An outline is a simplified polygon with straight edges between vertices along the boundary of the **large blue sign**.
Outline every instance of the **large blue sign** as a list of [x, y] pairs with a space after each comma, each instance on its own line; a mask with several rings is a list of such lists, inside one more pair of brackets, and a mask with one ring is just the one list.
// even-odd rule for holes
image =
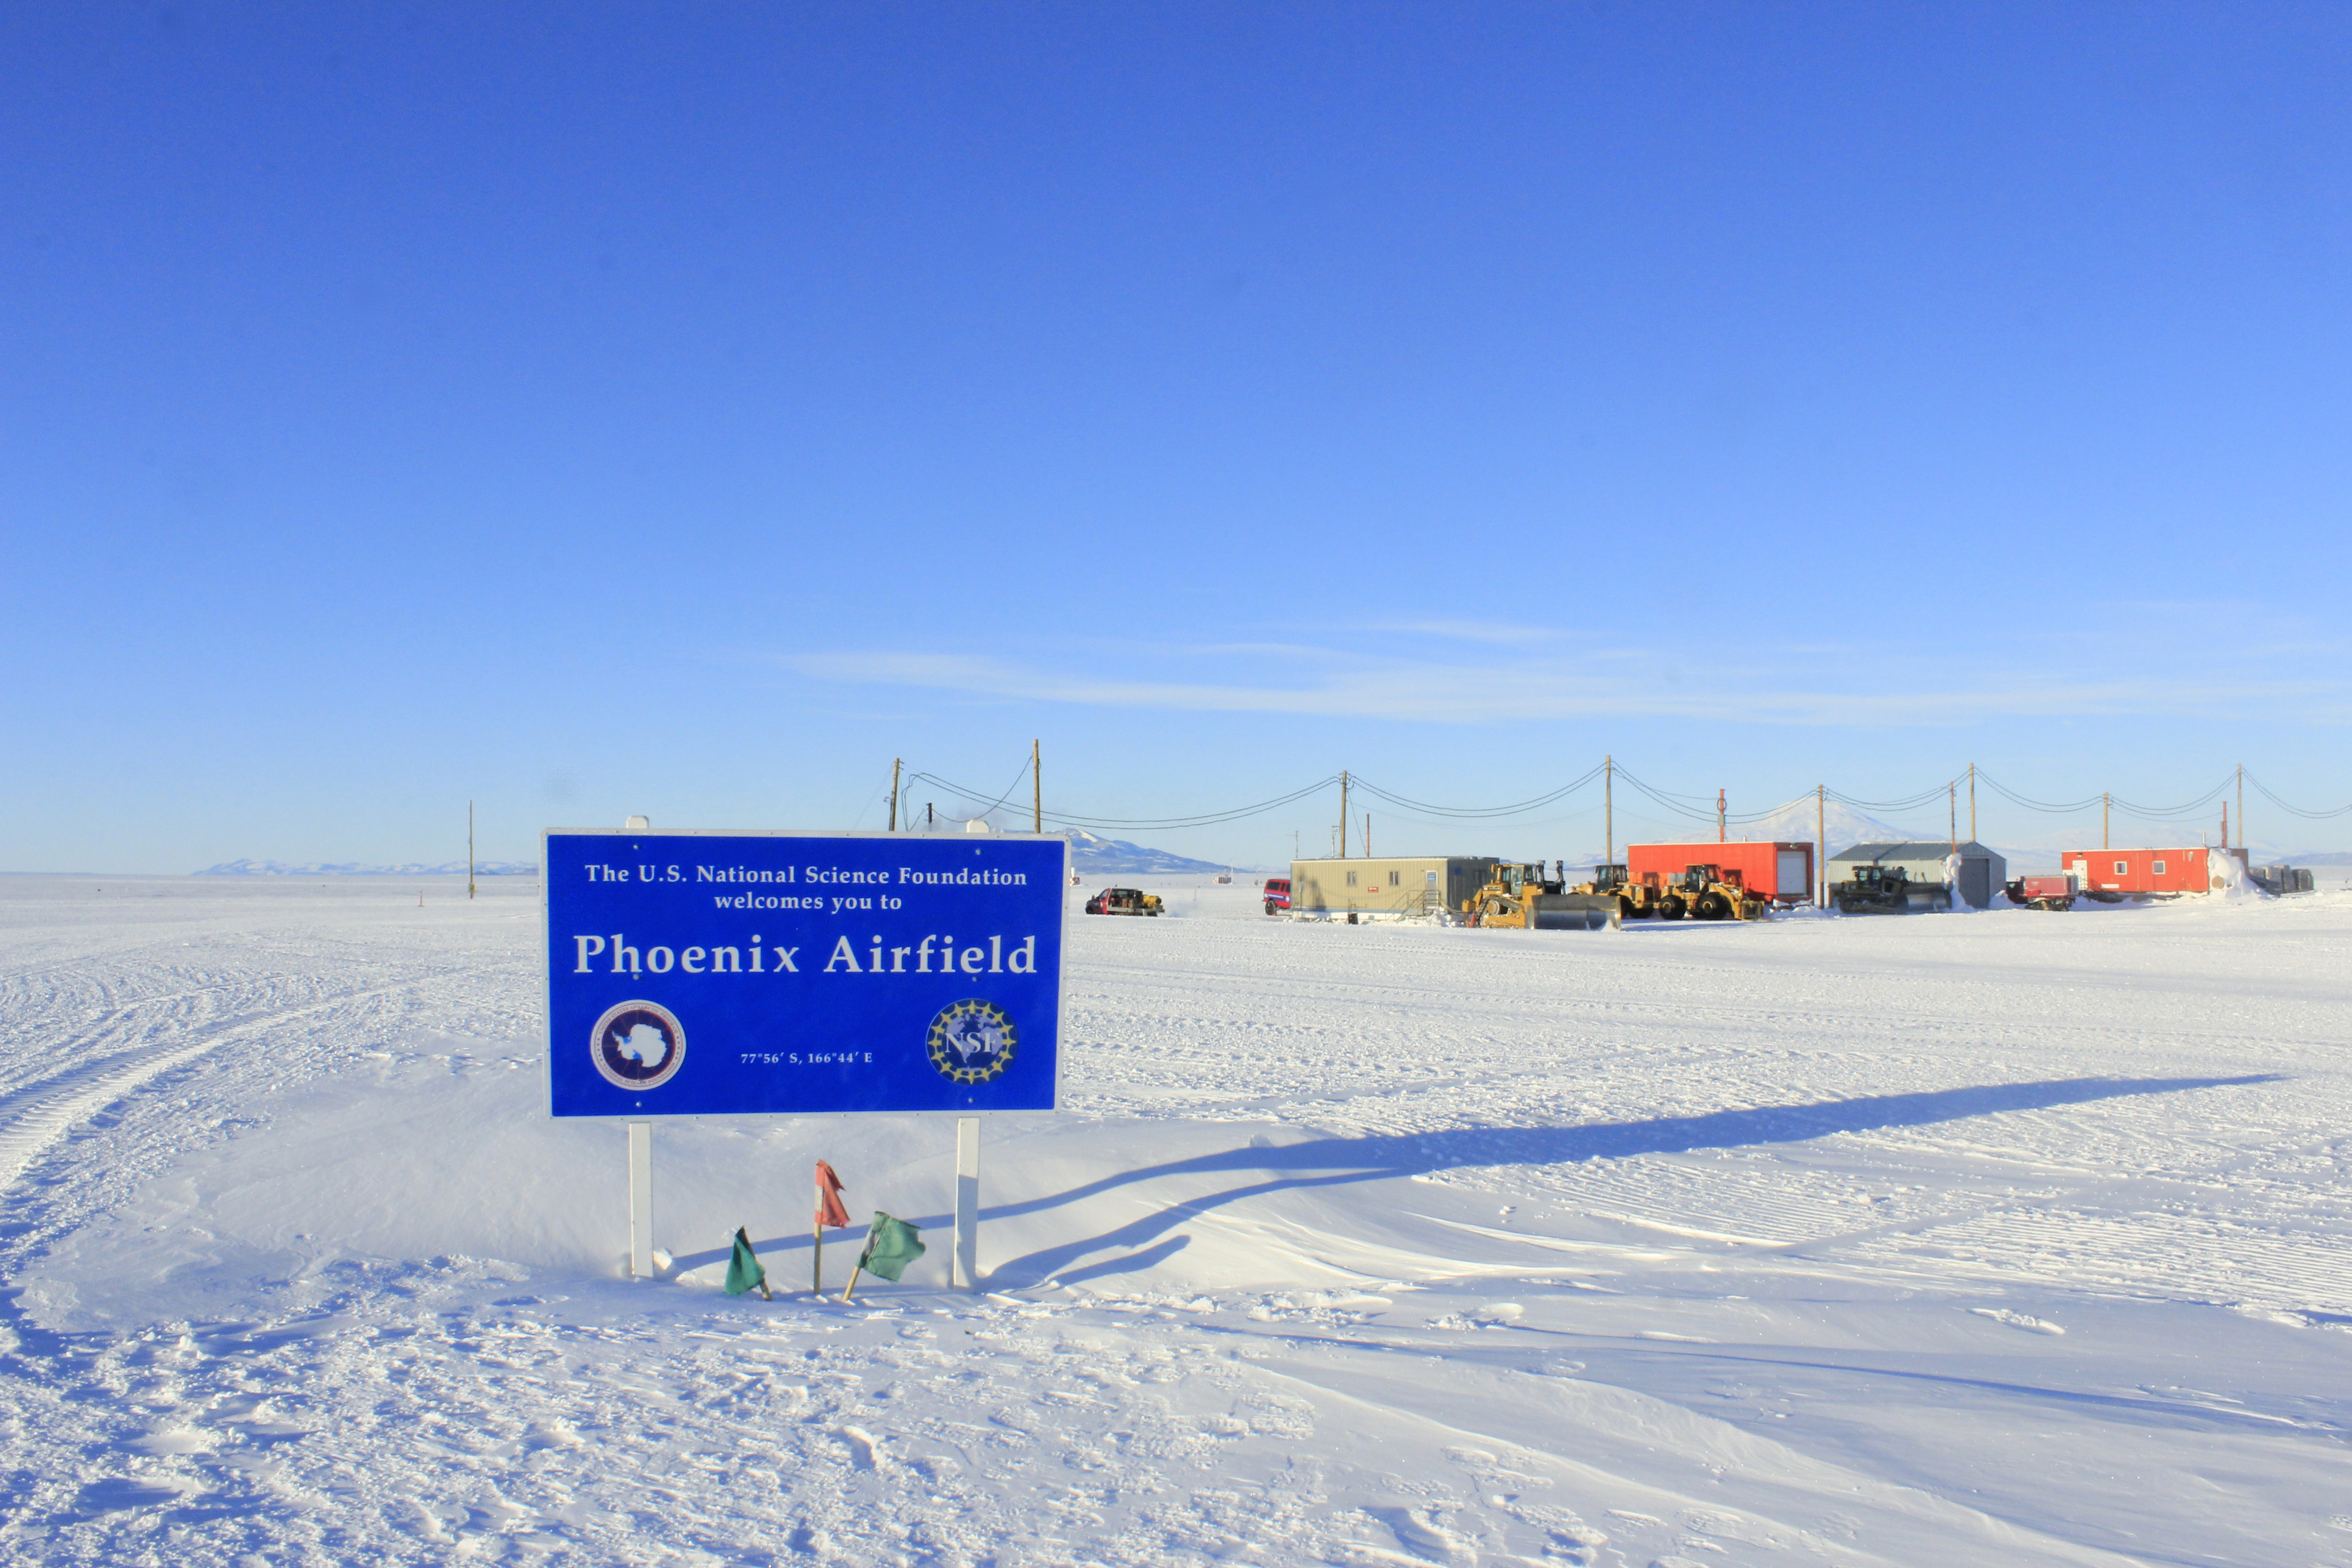
[[551, 1108], [556, 1117], [1054, 1110], [1057, 1106], [1066, 841], [1023, 835], [806, 835], [626, 831], [548, 831], [543, 853]]

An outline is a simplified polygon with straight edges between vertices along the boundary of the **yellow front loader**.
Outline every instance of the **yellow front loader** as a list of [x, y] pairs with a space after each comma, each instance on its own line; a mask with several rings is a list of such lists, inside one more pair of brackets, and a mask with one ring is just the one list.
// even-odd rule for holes
[[1660, 918], [1671, 921], [1685, 917], [1709, 921], [1727, 919], [1752, 921], [1765, 918], [1769, 912], [1769, 903], [1749, 894], [1742, 884], [1742, 875], [1737, 868], [1724, 869], [1712, 865], [1688, 865], [1680, 878], [1666, 887], [1656, 909]]

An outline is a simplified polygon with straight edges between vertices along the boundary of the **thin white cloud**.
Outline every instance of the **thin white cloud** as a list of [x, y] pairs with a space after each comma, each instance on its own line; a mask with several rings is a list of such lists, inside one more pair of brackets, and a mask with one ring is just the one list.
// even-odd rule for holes
[[1378, 632], [1412, 634], [1450, 640], [1493, 646], [1528, 647], [1558, 643], [1571, 634], [1559, 629], [1481, 621], [1427, 620], [1378, 626], [1369, 629]]
[[[2144, 714], [2180, 717], [2239, 717], [2256, 705], [2331, 721], [2345, 711], [2352, 691], [2342, 679], [2179, 679], [2160, 673], [2066, 679], [1992, 671], [1970, 684], [1945, 684], [1849, 649], [1844, 664], [1886, 683], [1874, 691], [1785, 672], [1547, 654], [1479, 664], [1361, 656], [1308, 679], [1169, 679], [957, 653], [833, 652], [788, 657], [786, 666], [810, 676], [841, 682], [954, 691], [992, 699], [1178, 710], [1280, 713], [1469, 724], [1639, 715], [1799, 725], [1917, 726], [1968, 722], [2000, 717], [2081, 717]], [[1184, 662], [1223, 666], [1231, 656], [1203, 647]]]

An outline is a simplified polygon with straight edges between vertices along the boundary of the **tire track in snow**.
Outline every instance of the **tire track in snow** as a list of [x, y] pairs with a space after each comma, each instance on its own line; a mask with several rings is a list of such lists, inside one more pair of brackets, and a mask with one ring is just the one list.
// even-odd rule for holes
[[[14, 1081], [0, 1085], [0, 1104], [94, 1069], [94, 1055], [114, 1062], [130, 1054], [156, 1048], [152, 1041], [142, 1047], [140, 1038], [170, 1032], [181, 1034], [216, 1021], [218, 1013], [233, 1007], [239, 992], [248, 1003], [267, 994], [263, 976], [238, 983], [226, 982], [116, 1002], [97, 1012], [95, 1026], [67, 1031]], [[35, 1018], [26, 1026], [38, 1034], [43, 1021]]]
[[[328, 1012], [370, 998], [413, 988], [415, 981], [405, 981], [356, 990], [322, 1001], [226, 1025], [195, 1041], [152, 1048], [126, 1062], [117, 1059], [76, 1068], [41, 1082], [37, 1096], [21, 1092], [0, 1099], [0, 1190], [16, 1184], [31, 1166], [74, 1127], [110, 1105], [122, 1100], [155, 1079], [209, 1052], [235, 1037], [268, 1028], [307, 1015]], [[11, 1107], [10, 1100], [30, 1100], [20, 1108]]]

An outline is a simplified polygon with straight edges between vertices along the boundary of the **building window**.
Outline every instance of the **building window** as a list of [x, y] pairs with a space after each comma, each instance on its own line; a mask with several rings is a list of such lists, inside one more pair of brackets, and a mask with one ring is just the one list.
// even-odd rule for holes
[[1392, 869], [1388, 875], [1389, 886], [1393, 887], [1399, 886], [1401, 881], [1401, 872]]
[[2127, 875], [2128, 870], [2128, 863], [2124, 860], [2116, 860], [2114, 864], [2114, 873], [2118, 876]]
[[1357, 886], [1357, 872], [1350, 870], [1346, 873], [1346, 885], [1351, 888]]
[[2165, 875], [2167, 868], [2166, 863], [2163, 859], [2154, 859], [2152, 863], [2151, 870], [2153, 875]]

